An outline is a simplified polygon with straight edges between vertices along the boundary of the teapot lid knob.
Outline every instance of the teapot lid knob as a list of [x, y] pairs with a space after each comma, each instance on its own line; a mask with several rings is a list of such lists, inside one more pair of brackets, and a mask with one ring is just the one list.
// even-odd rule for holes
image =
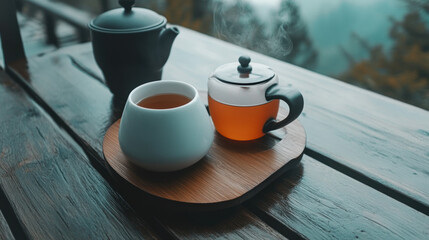
[[237, 68], [238, 72], [243, 74], [248, 73], [250, 73], [252, 71], [252, 67], [249, 64], [251, 60], [252, 59], [248, 56], [240, 56], [238, 60], [240, 64]]
[[132, 6], [135, 4], [135, 0], [119, 0], [119, 3], [125, 10], [127, 12], [131, 11]]

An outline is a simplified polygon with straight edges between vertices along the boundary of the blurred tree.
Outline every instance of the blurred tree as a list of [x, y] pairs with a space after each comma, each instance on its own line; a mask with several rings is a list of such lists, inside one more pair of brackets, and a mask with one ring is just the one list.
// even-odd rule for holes
[[429, 21], [429, 1], [423, 0], [405, 0], [409, 5], [409, 11], [402, 20], [398, 21], [392, 19], [392, 26], [390, 32], [390, 36], [395, 43], [386, 55], [381, 45], [377, 45], [372, 47], [356, 35], [354, 35], [364, 48], [368, 50], [370, 55], [369, 59], [354, 63], [347, 72], [343, 73], [339, 78], [351, 83], [397, 99], [429, 110]]
[[307, 26], [300, 16], [299, 8], [295, 2], [290, 0], [282, 0], [276, 19], [276, 25], [280, 31], [289, 36], [290, 40], [288, 40], [284, 37], [280, 39], [280, 45], [292, 44], [290, 53], [284, 54], [278, 52], [272, 56], [285, 61], [310, 69], [314, 68], [318, 58], [318, 53], [314, 47], [311, 39], [308, 34]]
[[292, 0], [282, 0], [278, 9], [268, 16], [268, 19], [262, 19], [255, 8], [249, 1], [243, 0], [228, 1], [222, 0], [184, 0], [180, 1], [168, 0], [160, 1], [148, 0], [146, 1], [137, 1], [138, 6], [146, 7], [156, 11], [164, 15], [170, 23], [177, 24], [224, 40], [261, 53], [307, 68], [313, 67], [316, 63], [318, 54], [313, 46], [305, 24], [301, 18], [297, 4]]
[[318, 54], [313, 46], [305, 24], [301, 18], [297, 4], [291, 0], [282, 0], [277, 11], [273, 11], [266, 19], [262, 19], [257, 13], [258, 10], [247, 1], [243, 0], [238, 0], [234, 1], [216, 1], [214, 8], [214, 35], [217, 37], [241, 46], [303, 67], [310, 68], [316, 64]]
[[167, 18], [168, 22], [172, 24], [176, 24], [201, 32], [206, 34], [210, 34], [212, 29], [212, 22], [213, 22], [209, 7], [211, 0], [184, 0], [180, 1], [174, 0], [165, 0], [161, 1], [153, 0], [145, 1], [137, 1], [135, 5], [151, 9], [163, 15]]
[[250, 49], [254, 49], [259, 48], [259, 52], [265, 44], [265, 30], [263, 24], [257, 17], [251, 5], [246, 0], [238, 0], [233, 2], [217, 1], [213, 3], [213, 26], [212, 35], [224, 40], [241, 46]]
[[167, 0], [163, 13], [166, 17], [170, 23], [177, 24], [181, 25], [194, 30], [207, 34], [211, 33], [212, 19], [211, 14], [206, 14], [208, 10], [207, 7], [211, 0], [184, 0], [180, 1], [174, 0]]

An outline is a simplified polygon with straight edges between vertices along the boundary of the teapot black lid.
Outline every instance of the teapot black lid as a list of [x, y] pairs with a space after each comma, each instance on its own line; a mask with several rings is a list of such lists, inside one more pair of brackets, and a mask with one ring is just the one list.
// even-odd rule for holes
[[119, 3], [123, 8], [114, 9], [106, 12], [100, 15], [94, 19], [90, 22], [89, 26], [92, 30], [110, 33], [125, 33], [142, 32], [152, 30], [164, 26], [167, 22], [166, 18], [150, 10], [142, 8], [131, 8], [134, 4], [135, 0], [119, 0]]
[[262, 64], [254, 63], [250, 64], [251, 59], [247, 56], [241, 56], [238, 60], [239, 65], [237, 62], [222, 65], [215, 70], [213, 76], [223, 82], [231, 84], [244, 85], [250, 85], [259, 84], [271, 80], [275, 75], [274, 71], [270, 68]]

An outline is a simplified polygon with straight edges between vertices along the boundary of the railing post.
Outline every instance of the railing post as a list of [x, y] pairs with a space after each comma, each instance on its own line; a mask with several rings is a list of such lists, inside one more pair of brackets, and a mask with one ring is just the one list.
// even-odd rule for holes
[[1, 41], [4, 57], [5, 65], [16, 60], [25, 58], [25, 54], [23, 46], [22, 38], [19, 29], [19, 27], [16, 15], [16, 8], [14, 0], [0, 0], [0, 31]]
[[101, 11], [104, 12], [108, 10], [109, 10], [109, 1], [107, 0], [100, 0], [101, 6]]
[[88, 29], [84, 29], [80, 28], [78, 29], [79, 41], [82, 43], [89, 41], [90, 37], [89, 36], [89, 31]]
[[58, 38], [56, 34], [56, 22], [54, 17], [50, 14], [45, 11], [44, 12], [44, 19], [45, 29], [47, 36], [47, 43], [55, 45], [57, 48], [59, 47], [59, 43]]

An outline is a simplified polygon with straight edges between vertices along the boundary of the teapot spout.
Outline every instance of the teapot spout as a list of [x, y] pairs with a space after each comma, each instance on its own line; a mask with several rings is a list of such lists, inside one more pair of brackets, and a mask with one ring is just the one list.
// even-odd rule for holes
[[173, 42], [179, 33], [179, 29], [176, 27], [170, 27], [172, 28], [168, 28], [161, 31], [159, 37], [158, 50], [157, 48], [158, 54], [158, 58], [157, 65], [161, 68], [163, 67], [167, 60], [169, 56]]

